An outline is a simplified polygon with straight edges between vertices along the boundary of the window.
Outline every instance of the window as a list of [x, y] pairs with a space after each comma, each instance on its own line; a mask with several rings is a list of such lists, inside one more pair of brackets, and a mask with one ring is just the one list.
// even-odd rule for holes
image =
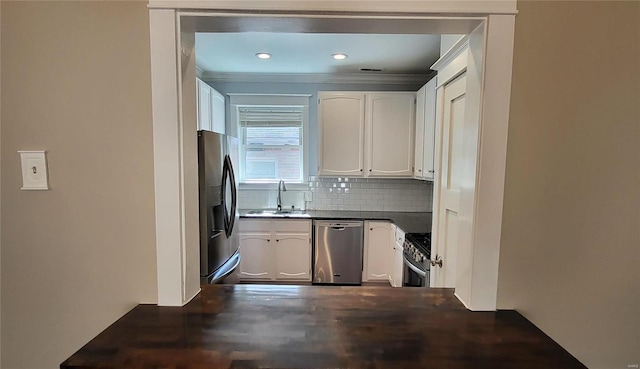
[[[269, 105], [265, 104], [265, 96], [259, 96], [260, 104], [251, 105], [247, 103], [248, 96], [243, 96], [244, 104], [236, 104], [232, 103], [237, 123], [240, 148], [240, 155], [239, 162], [241, 183], [275, 183], [282, 179], [286, 182], [293, 183], [304, 183], [308, 174], [305, 136], [308, 117], [308, 105], [285, 104], [299, 102], [299, 98], [293, 100], [277, 96], [271, 102], [277, 104]], [[308, 104], [308, 97], [303, 101]]]

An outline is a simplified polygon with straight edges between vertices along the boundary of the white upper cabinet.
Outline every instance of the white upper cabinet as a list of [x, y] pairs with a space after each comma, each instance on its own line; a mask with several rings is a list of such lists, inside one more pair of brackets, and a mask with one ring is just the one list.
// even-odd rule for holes
[[318, 108], [319, 128], [319, 176], [372, 177], [395, 177], [404, 178], [413, 176], [415, 108], [415, 93], [411, 92], [390, 93], [374, 92], [319, 92]]
[[211, 115], [212, 109], [211, 102], [212, 104], [211, 95], [211, 87], [201, 80], [197, 78], [198, 100], [198, 108], [197, 106], [198, 114], [198, 130], [203, 130], [212, 131], [212, 119]]
[[364, 170], [364, 142], [365, 120], [364, 114], [365, 100], [365, 95], [361, 93], [319, 92], [318, 118], [319, 126], [319, 175], [334, 176], [363, 176]]
[[415, 93], [372, 93], [367, 95], [367, 150], [368, 154], [367, 167], [368, 176], [375, 177], [413, 177], [414, 147], [415, 102]]
[[212, 119], [211, 128], [212, 126], [212, 131], [224, 134], [226, 132], [225, 115], [225, 100], [224, 96], [215, 89], [211, 88], [212, 114], [211, 112]]
[[197, 113], [198, 121], [198, 130], [205, 130], [225, 134], [225, 99], [223, 95], [201, 80], [197, 78], [197, 90], [198, 100]]
[[415, 143], [415, 162], [414, 177], [418, 179], [434, 180], [434, 158], [435, 136], [435, 118], [436, 96], [436, 78], [433, 78], [417, 92], [416, 101], [416, 120]]

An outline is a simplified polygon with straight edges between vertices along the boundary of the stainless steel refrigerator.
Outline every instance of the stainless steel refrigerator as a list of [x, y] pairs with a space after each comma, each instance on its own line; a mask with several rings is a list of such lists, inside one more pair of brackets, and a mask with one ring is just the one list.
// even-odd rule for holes
[[238, 226], [239, 218], [237, 207], [237, 173], [234, 168], [238, 160], [238, 143], [236, 138], [208, 131], [198, 131], [199, 199], [201, 280], [207, 283], [216, 283], [226, 276], [233, 272], [240, 263]]

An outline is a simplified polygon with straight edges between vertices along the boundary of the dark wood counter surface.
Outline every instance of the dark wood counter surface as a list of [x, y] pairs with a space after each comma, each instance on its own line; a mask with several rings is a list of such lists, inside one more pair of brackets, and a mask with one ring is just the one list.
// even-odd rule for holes
[[515, 311], [486, 312], [468, 312], [448, 289], [369, 287], [238, 285], [212, 285], [203, 287], [201, 294], [183, 308], [139, 305], [116, 322], [61, 364], [61, 368], [193, 369], [198, 368], [454, 368], [585, 368], [582, 364]]

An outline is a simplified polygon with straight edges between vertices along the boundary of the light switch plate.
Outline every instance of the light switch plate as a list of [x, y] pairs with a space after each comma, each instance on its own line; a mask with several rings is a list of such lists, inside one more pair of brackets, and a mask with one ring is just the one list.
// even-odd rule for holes
[[48, 182], [46, 158], [45, 151], [18, 151], [21, 157], [21, 162], [23, 185], [20, 190], [49, 190]]

